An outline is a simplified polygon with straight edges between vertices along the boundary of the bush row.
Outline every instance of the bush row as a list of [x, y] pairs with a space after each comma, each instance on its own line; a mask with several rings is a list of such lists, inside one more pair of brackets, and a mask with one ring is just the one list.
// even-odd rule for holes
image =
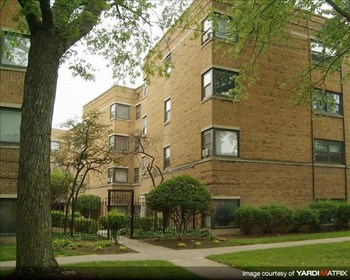
[[257, 207], [247, 206], [243, 206], [234, 211], [234, 215], [243, 233], [247, 234], [254, 233], [282, 233], [305, 230], [313, 231], [320, 230], [321, 226], [327, 224], [333, 225], [339, 229], [344, 229], [349, 227], [350, 213], [350, 203], [327, 200], [323, 200], [321, 201], [313, 202], [308, 208], [297, 210], [293, 210], [285, 206], [278, 204], [273, 204]]

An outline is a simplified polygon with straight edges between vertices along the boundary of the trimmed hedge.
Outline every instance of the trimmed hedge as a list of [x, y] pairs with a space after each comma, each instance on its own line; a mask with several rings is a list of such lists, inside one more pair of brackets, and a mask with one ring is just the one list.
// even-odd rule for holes
[[98, 224], [95, 220], [87, 218], [81, 217], [75, 220], [75, 231], [81, 233], [96, 234], [98, 230]]
[[293, 231], [307, 230], [310, 231], [320, 230], [321, 226], [325, 224], [330, 224], [334, 225], [339, 229], [344, 229], [349, 228], [350, 214], [350, 203], [337, 201], [325, 200], [314, 202], [307, 208], [295, 211], [285, 206], [277, 204], [272, 204], [258, 207], [246, 206], [239, 207], [234, 213], [235, 218], [239, 225], [241, 230], [244, 234], [257, 233], [285, 233]]
[[295, 215], [294, 224], [294, 231], [298, 231], [302, 229], [304, 227], [308, 228], [312, 230], [318, 230], [320, 227], [320, 219], [319, 214], [315, 209], [307, 208], [296, 211]]
[[61, 218], [65, 216], [65, 213], [62, 211], [56, 210], [52, 210], [51, 213], [52, 223], [52, 227], [59, 227], [61, 223]]

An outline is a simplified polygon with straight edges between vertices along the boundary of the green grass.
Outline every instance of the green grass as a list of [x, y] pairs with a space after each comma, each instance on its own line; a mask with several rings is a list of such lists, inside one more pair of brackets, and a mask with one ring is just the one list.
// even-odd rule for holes
[[[93, 262], [68, 265], [62, 266], [61, 269], [79, 271], [85, 274], [89, 274], [94, 277], [98, 277], [100, 279], [203, 279], [198, 276], [180, 267], [178, 267], [166, 261], [150, 260], [145, 261], [125, 261]], [[0, 275], [4, 276], [11, 273], [14, 270], [9, 270], [5, 271], [1, 271]]]
[[[0, 248], [0, 261], [12, 261], [16, 259], [16, 246], [14, 245], [1, 245]], [[76, 250], [66, 249], [55, 249], [54, 252], [54, 256], [57, 257], [71, 256], [82, 255], [90, 254], [92, 253], [85, 252], [81, 252]]]
[[350, 236], [350, 232], [348, 229], [347, 231], [325, 232], [318, 233], [296, 234], [290, 234], [274, 236], [260, 237], [252, 237], [240, 238], [229, 240], [224, 243], [225, 246], [235, 246], [246, 245], [259, 244], [274, 243], [292, 241], [297, 241], [315, 239], [329, 238], [342, 237], [346, 237]]
[[261, 271], [287, 268], [290, 270], [293, 268], [298, 269], [302, 269], [302, 267], [315, 267], [328, 269], [345, 268], [350, 268], [350, 241], [345, 242], [309, 245], [294, 247], [259, 250], [210, 256], [207, 258], [221, 263], [245, 270], [256, 271]]
[[1, 245], [0, 248], [0, 261], [11, 261], [15, 260], [16, 256], [16, 246], [14, 245]]

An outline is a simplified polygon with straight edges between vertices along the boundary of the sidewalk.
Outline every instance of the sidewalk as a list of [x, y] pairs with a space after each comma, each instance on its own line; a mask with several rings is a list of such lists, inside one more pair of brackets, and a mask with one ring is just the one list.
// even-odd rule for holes
[[[137, 260], [165, 260], [182, 267], [206, 279], [242, 279], [242, 271], [204, 258], [210, 255], [248, 251], [275, 248], [281, 248], [316, 244], [333, 243], [346, 241], [350, 241], [350, 237], [341, 237], [337, 238], [318, 239], [310, 240], [274, 243], [249, 245], [240, 246], [197, 249], [193, 249], [175, 250], [142, 242], [134, 239], [123, 238], [118, 242], [140, 253], [133, 253], [114, 255], [88, 255], [64, 257], [60, 257], [56, 258], [60, 265], [85, 262], [106, 261]], [[0, 262], [0, 269], [15, 267], [15, 261]], [[244, 277], [244, 279], [249, 279], [249, 277]]]

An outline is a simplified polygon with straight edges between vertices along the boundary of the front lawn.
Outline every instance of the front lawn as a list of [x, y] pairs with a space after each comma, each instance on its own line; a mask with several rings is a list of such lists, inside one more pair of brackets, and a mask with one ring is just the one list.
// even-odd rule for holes
[[[134, 252], [134, 251], [128, 248], [121, 248], [120, 246], [110, 242], [106, 240], [95, 241], [87, 240], [77, 241], [66, 239], [54, 239], [54, 256], [57, 257], [74, 256], [78, 255], [101, 254], [120, 254]], [[0, 261], [12, 261], [16, 259], [16, 245], [0, 245]]]
[[[166, 261], [149, 260], [145, 261], [127, 261], [93, 262], [68, 265], [60, 267], [65, 271], [64, 274], [73, 276], [75, 273], [77, 277], [87, 279], [140, 279], [201, 279], [200, 277], [180, 267], [178, 267]], [[1, 277], [10, 274], [13, 270], [11, 271], [1, 271]]]
[[250, 251], [208, 256], [209, 259], [247, 271], [261, 271], [288, 270], [308, 268], [315, 268], [332, 270], [333, 269], [350, 269], [350, 241], [345, 242], [309, 245], [294, 247], [270, 249]]
[[[160, 238], [156, 238], [144, 239], [144, 241], [152, 244], [166, 247], [174, 249], [190, 249], [207, 248], [218, 247], [237, 246], [259, 244], [274, 243], [292, 241], [296, 241], [327, 238], [346, 237], [350, 236], [350, 230], [344, 231], [325, 232], [317, 233], [303, 233], [285, 234], [281, 234], [253, 236], [226, 236], [217, 238], [213, 237], [209, 238], [209, 237], [200, 238], [196, 237], [189, 237], [186, 239], [180, 241], [177, 237]], [[179, 243], [182, 243], [182, 246], [179, 246]]]

